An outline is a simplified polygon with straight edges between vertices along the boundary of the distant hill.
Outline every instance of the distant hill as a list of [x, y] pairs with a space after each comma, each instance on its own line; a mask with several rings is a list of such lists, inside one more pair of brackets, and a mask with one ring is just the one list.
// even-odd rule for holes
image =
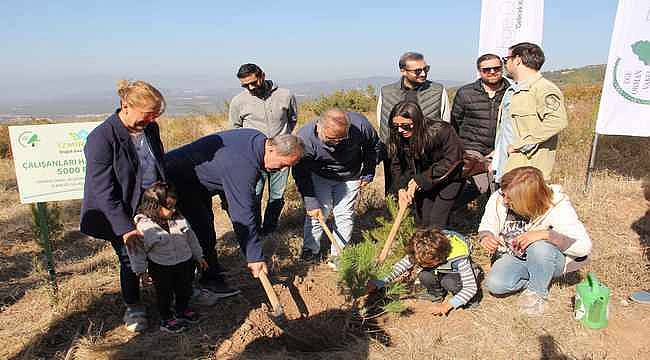
[[[28, 101], [21, 103], [9, 103], [0, 99], [0, 122], [18, 118], [27, 118], [76, 119], [96, 119], [101, 120], [118, 106], [118, 101], [112, 90], [105, 90], [94, 92], [89, 92], [79, 96], [69, 96], [37, 101]], [[199, 90], [179, 88], [161, 88], [168, 103], [167, 114], [174, 115], [205, 113], [211, 113], [223, 111], [225, 103], [242, 90], [239, 87], [229, 87]], [[377, 91], [383, 85], [396, 81], [398, 77], [373, 77], [340, 80], [286, 83], [279, 82], [280, 86], [289, 88], [296, 94], [299, 102], [309, 101], [326, 94], [330, 94], [337, 90], [364, 89], [372, 85]], [[605, 65], [601, 64], [571, 69], [566, 69], [544, 72], [544, 76], [561, 87], [571, 84], [591, 85], [603, 82], [605, 71]], [[435, 80], [444, 84], [449, 89], [450, 97], [463, 82], [448, 80]]]
[[557, 85], [561, 87], [571, 84], [575, 84], [592, 85], [602, 83], [604, 80], [606, 65], [604, 64], [600, 64], [598, 65], [590, 65], [579, 68], [557, 70], [555, 71], [543, 72], [544, 77], [555, 83]]
[[[118, 100], [111, 89], [110, 91], [89, 92], [78, 96], [70, 96], [17, 103], [0, 100], [0, 122], [16, 118], [46, 117], [53, 119], [90, 118], [95, 117], [102, 119], [118, 107]], [[166, 114], [171, 115], [177, 115], [203, 113], [211, 113], [223, 111], [225, 102], [241, 91], [240, 87], [229, 87], [199, 90], [183, 88], [161, 88], [168, 104]], [[374, 87], [377, 91], [383, 85], [396, 81], [397, 77], [380, 77], [373, 77], [326, 81], [288, 83], [278, 82], [279, 86], [291, 89], [296, 95], [299, 102], [312, 100], [322, 95], [332, 93], [337, 90], [366, 89], [369, 85]], [[449, 87], [458, 86], [462, 82], [447, 80], [435, 80]]]

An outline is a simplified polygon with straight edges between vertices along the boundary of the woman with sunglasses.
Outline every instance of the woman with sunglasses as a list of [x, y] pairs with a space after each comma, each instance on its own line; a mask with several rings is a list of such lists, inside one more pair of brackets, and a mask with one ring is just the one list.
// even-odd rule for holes
[[416, 226], [426, 228], [436, 227], [445, 228], [447, 224], [449, 213], [462, 185], [460, 178], [462, 166], [463, 147], [454, 129], [448, 123], [437, 120], [431, 121], [425, 119], [417, 102], [403, 101], [396, 104], [389, 115], [390, 132], [387, 150], [391, 176], [394, 180], [389, 192], [397, 196], [401, 207], [414, 203]]
[[520, 311], [532, 317], [543, 314], [551, 279], [576, 270], [585, 264], [592, 248], [592, 244], [584, 226], [578, 217], [568, 198], [557, 185], [546, 186], [541, 170], [528, 166], [513, 169], [505, 174], [502, 178], [500, 190], [492, 194], [488, 202], [479, 227], [479, 242], [485, 249], [496, 257], [485, 284], [490, 293], [501, 295], [523, 290], [519, 298]]

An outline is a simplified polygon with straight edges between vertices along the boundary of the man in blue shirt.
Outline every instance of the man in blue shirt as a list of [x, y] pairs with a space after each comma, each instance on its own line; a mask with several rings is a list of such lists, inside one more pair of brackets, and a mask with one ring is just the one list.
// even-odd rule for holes
[[[331, 210], [334, 215], [335, 228], [333, 234], [342, 247], [350, 241], [353, 225], [354, 206], [359, 190], [373, 180], [380, 143], [376, 131], [365, 117], [358, 113], [347, 113], [337, 109], [330, 109], [319, 118], [309, 123], [300, 129], [298, 134], [305, 142], [305, 153], [302, 159], [293, 169], [294, 178], [297, 186], [304, 199], [304, 203], [307, 214], [304, 225], [304, 240], [301, 258], [306, 261], [317, 261], [320, 250], [320, 239], [323, 230], [318, 219], [326, 220]], [[332, 246], [330, 255], [337, 256], [336, 249]]]
[[179, 197], [177, 205], [196, 233], [209, 266], [202, 274], [199, 283], [203, 288], [225, 297], [237, 294], [238, 290], [228, 289], [220, 272], [215, 248], [216, 242], [212, 196], [224, 193], [228, 212], [242, 251], [247, 258], [248, 266], [254, 277], [258, 277], [260, 271], [267, 271], [262, 252], [259, 218], [256, 214], [260, 205], [254, 189], [263, 171], [273, 172], [283, 170], [297, 163], [303, 154], [303, 142], [297, 137], [286, 133], [270, 139], [256, 129], [234, 129], [209, 135], [167, 153], [165, 157], [166, 165], [169, 170], [168, 178], [176, 187]]

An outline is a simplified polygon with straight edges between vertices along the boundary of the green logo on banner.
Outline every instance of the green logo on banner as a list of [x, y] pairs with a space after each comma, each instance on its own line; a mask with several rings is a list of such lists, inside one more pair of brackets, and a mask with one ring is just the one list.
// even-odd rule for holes
[[630, 45], [632, 52], [636, 58], [629, 58], [619, 57], [614, 64], [613, 77], [613, 85], [617, 92], [627, 100], [642, 105], [650, 105], [650, 41], [646, 40], [641, 40]]
[[40, 140], [37, 134], [31, 131], [27, 131], [20, 134], [18, 140], [20, 145], [26, 148], [31, 147], [36, 147]]

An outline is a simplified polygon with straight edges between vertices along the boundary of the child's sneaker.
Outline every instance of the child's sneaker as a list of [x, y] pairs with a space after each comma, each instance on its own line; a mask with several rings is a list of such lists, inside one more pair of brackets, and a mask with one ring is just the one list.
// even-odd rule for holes
[[176, 314], [176, 319], [187, 324], [193, 324], [198, 322], [200, 318], [200, 316], [194, 311], [188, 308], [180, 314]]
[[161, 320], [160, 325], [160, 330], [165, 332], [177, 334], [182, 332], [186, 330], [186, 327], [178, 320], [173, 318], [171, 319], [165, 320]]
[[443, 290], [442, 292], [426, 290], [416, 295], [418, 296], [415, 297], [420, 300], [430, 301], [434, 303], [438, 303], [443, 301], [447, 293]]

